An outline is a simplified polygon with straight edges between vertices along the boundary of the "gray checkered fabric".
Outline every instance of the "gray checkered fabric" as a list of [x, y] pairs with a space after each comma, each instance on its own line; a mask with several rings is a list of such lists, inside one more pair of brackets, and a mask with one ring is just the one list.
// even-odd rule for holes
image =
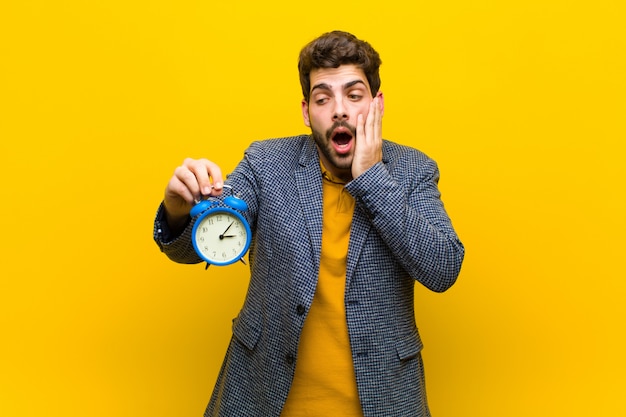
[[[459, 273], [465, 252], [444, 209], [437, 186], [439, 175], [436, 163], [415, 149], [384, 141], [382, 161], [348, 184], [345, 188], [355, 197], [356, 207], [352, 223], [347, 266], [345, 304], [351, 347], [360, 401], [366, 417], [423, 417], [430, 416], [426, 398], [423, 366], [421, 356], [422, 344], [414, 318], [414, 285], [416, 281], [436, 292], [445, 291], [454, 283]], [[233, 335], [205, 416], [247, 416], [264, 417], [279, 416], [290, 388], [297, 360], [299, 337], [315, 291], [319, 267], [322, 232], [322, 180], [316, 147], [309, 135], [253, 142], [227, 182], [249, 205], [248, 217], [255, 237], [249, 253], [251, 273], [249, 288], [243, 307], [233, 322]], [[191, 223], [179, 237], [168, 236], [161, 207], [155, 222], [155, 239], [164, 252], [174, 261], [184, 263], [199, 262], [190, 241]]]

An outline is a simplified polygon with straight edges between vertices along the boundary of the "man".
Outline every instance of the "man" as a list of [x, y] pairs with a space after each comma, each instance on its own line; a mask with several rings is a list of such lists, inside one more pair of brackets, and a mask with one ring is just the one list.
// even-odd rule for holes
[[[311, 128], [312, 134], [252, 143], [227, 182], [246, 202], [254, 239], [249, 253], [251, 274], [248, 293], [238, 317], [233, 322], [233, 336], [205, 416], [382, 416], [429, 416], [421, 355], [422, 345], [414, 319], [414, 284], [416, 280], [435, 292], [445, 291], [456, 281], [465, 252], [444, 209], [437, 186], [439, 175], [436, 163], [421, 152], [382, 139], [383, 94], [379, 90], [379, 55], [369, 44], [347, 33], [336, 31], [322, 35], [303, 48], [298, 63], [303, 94], [302, 111], [305, 125]], [[155, 223], [155, 240], [172, 260], [183, 263], [200, 262], [189, 239], [193, 222], [188, 213], [195, 202], [208, 196], [220, 197], [224, 180], [220, 168], [211, 161], [186, 159], [169, 181]]]

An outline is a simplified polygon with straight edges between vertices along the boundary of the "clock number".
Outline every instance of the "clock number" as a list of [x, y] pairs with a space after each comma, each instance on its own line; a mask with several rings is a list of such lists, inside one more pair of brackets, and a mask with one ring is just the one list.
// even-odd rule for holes
[[201, 258], [207, 261], [207, 265], [212, 264], [224, 265], [232, 263], [241, 258], [243, 263], [242, 251], [246, 246], [248, 242], [248, 230], [245, 220], [240, 219], [237, 215], [226, 211], [219, 211], [208, 214], [203, 217], [199, 217], [197, 226], [194, 230], [195, 236], [195, 247]]

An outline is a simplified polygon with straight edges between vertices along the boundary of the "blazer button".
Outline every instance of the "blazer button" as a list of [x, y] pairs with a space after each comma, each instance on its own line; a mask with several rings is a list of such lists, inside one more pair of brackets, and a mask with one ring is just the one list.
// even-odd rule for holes
[[301, 316], [302, 315], [305, 313], [305, 307], [301, 304], [299, 304], [296, 309], [297, 314]]
[[294, 355], [292, 353], [288, 353], [286, 356], [286, 360], [287, 364], [292, 365], [294, 363], [295, 359]]

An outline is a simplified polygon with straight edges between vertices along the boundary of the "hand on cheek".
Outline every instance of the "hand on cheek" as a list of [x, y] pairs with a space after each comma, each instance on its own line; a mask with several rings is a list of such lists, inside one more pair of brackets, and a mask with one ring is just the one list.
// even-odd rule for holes
[[371, 101], [366, 119], [361, 113], [357, 118], [357, 134], [355, 151], [352, 164], [352, 177], [356, 178], [374, 165], [382, 160], [382, 99], [378, 96]]

